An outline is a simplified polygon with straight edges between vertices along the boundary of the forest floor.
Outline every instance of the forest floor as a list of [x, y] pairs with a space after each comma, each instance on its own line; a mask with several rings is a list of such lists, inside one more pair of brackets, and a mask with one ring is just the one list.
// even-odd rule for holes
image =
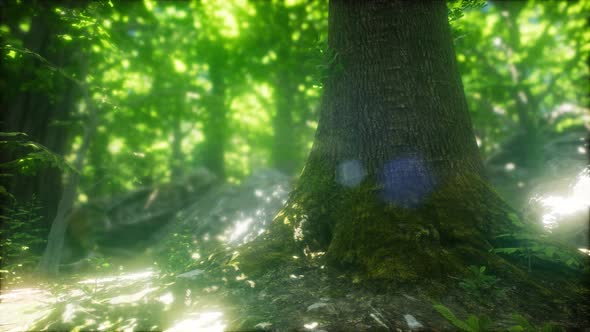
[[319, 267], [311, 267], [306, 270], [289, 266], [253, 281], [230, 274], [208, 275], [205, 271], [197, 270], [179, 275], [161, 274], [153, 265], [139, 269], [104, 272], [98, 275], [70, 276], [55, 284], [37, 284], [31, 288], [4, 289], [0, 298], [0, 331], [74, 330], [111, 331], [258, 331], [400, 331], [423, 330], [458, 330], [432, 306], [440, 303], [447, 307], [461, 320], [475, 313], [477, 325], [483, 323], [482, 316], [487, 315], [493, 320], [486, 330], [506, 330], [515, 326], [527, 327], [525, 323], [514, 318], [513, 314], [520, 314], [538, 328], [547, 322], [562, 327], [590, 327], [587, 305], [576, 309], [575, 304], [562, 302], [563, 306], [535, 301], [536, 295], [498, 280], [494, 287], [484, 290], [468, 290], [460, 286], [461, 280], [453, 278], [433, 296], [431, 284], [390, 287], [361, 284], [346, 276], [335, 274]]
[[[539, 330], [545, 323], [566, 328], [590, 328], [590, 309], [588, 285], [566, 275], [566, 269], [540, 271], [533, 266], [531, 279], [541, 287], [513, 284], [509, 278], [496, 275], [497, 271], [478, 272], [482, 267], [470, 267], [475, 272], [470, 276], [448, 276], [443, 283], [426, 282], [409, 285], [386, 285], [359, 281], [349, 275], [323, 267], [321, 259], [304, 268], [299, 263], [278, 268], [253, 281], [231, 266], [219, 268], [194, 267], [182, 268], [175, 258], [186, 256], [190, 260], [195, 250], [193, 243], [194, 235], [212, 231], [208, 228], [202, 230], [200, 225], [214, 225], [219, 228], [215, 234], [227, 234], [221, 226], [232, 228], [231, 220], [244, 221], [245, 217], [262, 216], [251, 232], [256, 233], [268, 223], [280, 208], [289, 191], [286, 179], [272, 176], [259, 177], [239, 188], [225, 186], [213, 191], [187, 210], [188, 227], [186, 236], [171, 236], [182, 231], [187, 223], [177, 223], [166, 239], [153, 242], [160, 247], [160, 259], [146, 254], [131, 260], [111, 261], [110, 268], [91, 266], [91, 270], [63, 276], [51, 283], [31, 280], [15, 286], [2, 285], [0, 296], [0, 331], [80, 331], [364, 331], [459, 330], [461, 325], [472, 331], [503, 330], [519, 327], [523, 330]], [[580, 294], [565, 291], [564, 284], [579, 285]], [[443, 305], [455, 314], [445, 316], [434, 305]], [[212, 250], [206, 245], [200, 253], [200, 257], [208, 257]], [[484, 315], [490, 316], [491, 324], [486, 327]], [[240, 233], [239, 239], [246, 239], [248, 233]], [[166, 268], [177, 273], [164, 273]]]

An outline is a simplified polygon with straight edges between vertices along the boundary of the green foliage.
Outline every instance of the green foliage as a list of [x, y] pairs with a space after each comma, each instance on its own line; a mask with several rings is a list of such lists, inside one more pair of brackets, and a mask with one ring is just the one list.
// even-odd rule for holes
[[466, 10], [472, 9], [476, 10], [482, 8], [487, 5], [485, 0], [451, 0], [447, 2], [448, 10], [448, 19], [450, 23], [451, 23], [463, 17]]
[[[584, 265], [580, 255], [577, 255], [569, 250], [564, 250], [556, 246], [541, 244], [535, 244], [528, 246], [519, 247], [497, 248], [492, 250], [497, 253], [519, 256], [523, 257], [529, 261], [533, 258], [569, 267], [573, 269], [583, 269]], [[524, 237], [517, 236], [513, 236], [512, 239], [524, 239]]]
[[[64, 81], [75, 81], [88, 87], [90, 100], [100, 106], [98, 136], [92, 143], [89, 161], [82, 171], [81, 191], [86, 193], [91, 185], [100, 182], [93, 190], [99, 194], [117, 192], [170, 177], [203, 162], [208, 128], [218, 127], [224, 130], [225, 161], [228, 175], [238, 180], [256, 167], [268, 166], [277, 128], [275, 118], [282, 94], [286, 95], [292, 121], [285, 126], [293, 129], [298, 167], [310, 146], [316, 124], [320, 89], [325, 78], [345, 69], [337, 52], [327, 48], [327, 1], [247, 2], [235, 1], [207, 2], [97, 1], [82, 5], [50, 3], [45, 6], [31, 6], [13, 1], [7, 10], [8, 21], [0, 26], [3, 76], [8, 78], [0, 88], [15, 96], [25, 92], [46, 93], [55, 104], [71, 93]], [[562, 131], [584, 122], [579, 114], [567, 119], [550, 115], [559, 105], [576, 101], [583, 105], [586, 98], [587, 82], [584, 78], [589, 36], [582, 28], [589, 2], [553, 3], [530, 1], [507, 16], [501, 1], [453, 0], [448, 3], [458, 58], [475, 127], [485, 157], [498, 150], [498, 143], [522, 124], [519, 113], [531, 115], [531, 123], [545, 123], [548, 130]], [[226, 109], [225, 123], [208, 121], [214, 98], [222, 98]], [[66, 105], [74, 122], [88, 115], [87, 107]], [[218, 64], [225, 86], [214, 88], [212, 64]], [[67, 127], [70, 146], [76, 146], [81, 136], [80, 129]], [[51, 49], [33, 49], [25, 41], [46, 39]], [[528, 102], [526, 112], [517, 112], [519, 92], [525, 93]], [[52, 53], [53, 48], [77, 55], [85, 60], [64, 58]], [[510, 25], [518, 29], [519, 40], [510, 39]], [[45, 156], [30, 155], [29, 164]], [[75, 96], [66, 104], [77, 103]], [[44, 30], [48, 36], [34, 34]]]
[[467, 269], [467, 274], [462, 280], [459, 284], [464, 290], [478, 298], [482, 298], [486, 296], [490, 295], [498, 288], [494, 287], [499, 280], [495, 276], [486, 274], [486, 267], [484, 266], [479, 267], [471, 265]]
[[167, 237], [165, 242], [158, 247], [162, 250], [156, 253], [156, 261], [162, 270], [168, 272], [174, 272], [183, 271], [188, 269], [196, 263], [195, 259], [191, 256], [196, 249], [195, 242], [192, 235], [188, 232], [184, 231], [178, 231], [180, 232], [174, 233], [172, 237]]
[[[588, 105], [588, 80], [583, 78], [586, 74], [590, 35], [584, 27], [590, 5], [589, 1], [557, 2], [532, 0], [528, 1], [490, 1], [485, 7], [475, 6], [477, 10], [464, 10], [469, 3], [482, 3], [478, 1], [454, 1], [449, 4], [449, 15], [452, 25], [458, 61], [474, 126], [484, 157], [490, 157], [499, 152], [501, 147], [498, 143], [521, 132], [549, 133], [565, 129], [569, 121], [563, 122], [563, 118], [574, 117], [577, 123], [584, 122], [583, 105]], [[528, 150], [533, 150], [535, 142], [521, 142], [523, 151], [514, 154], [516, 158], [523, 158]], [[559, 109], [569, 103], [568, 110]]]
[[109, 257], [101, 256], [93, 256], [88, 258], [90, 266], [97, 272], [108, 271], [112, 266], [111, 261]]
[[46, 147], [36, 142], [29, 140], [27, 134], [20, 132], [0, 132], [0, 138], [5, 138], [0, 141], [0, 150], [3, 155], [16, 156], [16, 160], [0, 163], [0, 171], [2, 176], [13, 176], [17, 174], [28, 175], [35, 175], [41, 169], [49, 167], [56, 167], [62, 170], [66, 170], [70, 171], [74, 169], [60, 156], [56, 154]]
[[39, 225], [39, 221], [43, 218], [39, 212], [42, 208], [37, 200], [33, 197], [32, 201], [21, 204], [13, 204], [9, 206], [3, 207], [2, 215], [0, 215], [0, 264], [2, 267], [1, 274], [1, 279], [11, 283], [21, 281], [23, 275], [32, 271], [36, 264], [39, 258], [38, 251], [46, 242], [45, 238], [46, 229]]
[[456, 317], [454, 313], [450, 309], [443, 305], [439, 304], [440, 305], [434, 305], [435, 310], [436, 310], [446, 319], [457, 328], [463, 331], [473, 332], [490, 331], [492, 323], [491, 319], [485, 315], [480, 316], [470, 315], [466, 320], [462, 320]]
[[[447, 307], [441, 304], [438, 304], [433, 307], [446, 319], [457, 328], [462, 331], [475, 332], [494, 331], [503, 330], [493, 327], [493, 321], [486, 315], [477, 316], [475, 315], [470, 315], [466, 320], [462, 320], [456, 317], [456, 315]], [[542, 327], [537, 327], [528, 322], [522, 315], [516, 314], [512, 314], [513, 325], [506, 329], [511, 332], [524, 331], [536, 331], [553, 332], [564, 331], [564, 329], [549, 323], [545, 323]]]
[[533, 325], [520, 314], [513, 314], [512, 317], [513, 320], [516, 325], [514, 325], [507, 330], [511, 332], [530, 331], [553, 332], [565, 331], [564, 329], [549, 323], [545, 323], [542, 327], [537, 327]]
[[314, 53], [318, 55], [311, 60], [316, 70], [314, 77], [314, 85], [319, 88], [323, 87], [328, 77], [338, 74], [344, 71], [344, 65], [343, 65], [338, 52], [329, 46], [327, 40], [324, 39], [317, 42], [315, 46]]
[[510, 247], [503, 247], [491, 249], [493, 252], [503, 254], [515, 256], [526, 259], [530, 271], [532, 267], [532, 260], [538, 260], [557, 265], [568, 267], [572, 269], [579, 270], [583, 269], [587, 266], [584, 263], [583, 256], [573, 248], [569, 248], [559, 244], [550, 242], [545, 234], [532, 235], [530, 232], [522, 231], [512, 233], [499, 235], [497, 238], [501, 240], [519, 244], [518, 246]]
[[507, 255], [515, 256], [526, 260], [529, 270], [531, 270], [533, 260], [537, 260], [561, 266], [565, 266], [577, 270], [583, 270], [586, 266], [581, 254], [573, 248], [566, 247], [558, 243], [550, 241], [547, 234], [539, 231], [524, 223], [517, 215], [512, 213], [508, 216], [513, 227], [516, 231], [499, 235], [496, 238], [502, 243], [512, 244], [511, 246], [499, 247], [490, 250], [496, 253]]

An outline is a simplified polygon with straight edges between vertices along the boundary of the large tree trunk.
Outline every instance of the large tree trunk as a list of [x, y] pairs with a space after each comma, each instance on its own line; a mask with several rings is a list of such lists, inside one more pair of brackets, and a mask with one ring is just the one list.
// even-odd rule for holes
[[482, 179], [482, 167], [455, 58], [445, 3], [428, 1], [330, 1], [329, 24], [330, 72], [325, 84], [321, 113], [313, 148], [301, 177], [286, 206], [276, 219], [267, 235], [242, 250], [240, 262], [245, 272], [255, 274], [257, 268], [291, 260], [289, 252], [303, 250], [309, 258], [325, 253], [329, 264], [352, 268], [368, 278], [406, 281], [424, 277], [443, 276], [463, 269], [470, 264], [493, 265], [500, 262], [490, 252], [492, 238], [507, 227], [506, 216], [511, 210]]

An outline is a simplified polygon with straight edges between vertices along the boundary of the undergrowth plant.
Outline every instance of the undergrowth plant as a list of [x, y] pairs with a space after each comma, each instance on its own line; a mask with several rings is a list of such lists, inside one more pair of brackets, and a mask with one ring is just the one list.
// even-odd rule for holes
[[168, 272], [173, 272], [184, 271], [195, 263], [195, 257], [193, 251], [195, 251], [195, 241], [189, 231], [187, 231], [184, 227], [176, 232], [163, 243], [155, 253], [155, 258], [162, 270]]
[[44, 217], [40, 214], [41, 207], [37, 199], [33, 197], [32, 201], [21, 204], [16, 203], [3, 207], [0, 217], [0, 253], [1, 279], [10, 283], [16, 283], [21, 280], [23, 274], [33, 270], [39, 258], [38, 250], [31, 250], [42, 246], [46, 241], [44, 237], [45, 229], [39, 225], [38, 221]]
[[474, 332], [497, 331], [506, 330], [512, 332], [531, 331], [554, 332], [565, 331], [564, 329], [549, 323], [546, 323], [542, 326], [536, 326], [532, 324], [520, 314], [512, 314], [512, 325], [503, 329], [497, 327], [487, 315], [482, 315], [478, 316], [474, 315], [469, 315], [467, 319], [463, 320], [459, 319], [449, 308], [441, 304], [438, 304], [433, 306], [437, 312], [438, 312], [455, 327], [461, 331]]
[[491, 331], [492, 322], [490, 318], [486, 315], [478, 316], [474, 315], [470, 315], [466, 320], [462, 320], [456, 317], [454, 313], [450, 309], [443, 305], [439, 304], [434, 306], [435, 310], [436, 310], [446, 319], [457, 328], [463, 331], [474, 332], [487, 331]]
[[484, 296], [490, 295], [499, 289], [495, 286], [499, 280], [496, 276], [487, 274], [485, 265], [480, 267], [471, 265], [467, 269], [467, 274], [462, 280], [459, 284], [461, 288], [470, 294], [480, 298]]
[[75, 171], [63, 158], [41, 144], [30, 140], [28, 134], [21, 132], [0, 132], [0, 155], [9, 159], [0, 163], [0, 278], [4, 281], [11, 283], [20, 281], [24, 272], [30, 272], [35, 266], [39, 258], [39, 253], [46, 241], [45, 235], [48, 230], [39, 221], [43, 219], [41, 212], [42, 208], [40, 201], [34, 196], [27, 202], [19, 202], [10, 191], [10, 180], [17, 176], [32, 176], [42, 169], [55, 167], [65, 171]]
[[571, 248], [567, 248], [557, 243], [551, 242], [546, 234], [535, 232], [531, 232], [520, 219], [516, 214], [510, 214], [510, 220], [517, 231], [500, 235], [496, 238], [507, 243], [514, 243], [514, 246], [501, 247], [492, 249], [491, 251], [501, 254], [516, 256], [524, 259], [528, 267], [529, 271], [532, 269], [534, 261], [542, 261], [557, 265], [565, 266], [577, 270], [581, 270], [587, 267], [582, 258], [582, 255]]

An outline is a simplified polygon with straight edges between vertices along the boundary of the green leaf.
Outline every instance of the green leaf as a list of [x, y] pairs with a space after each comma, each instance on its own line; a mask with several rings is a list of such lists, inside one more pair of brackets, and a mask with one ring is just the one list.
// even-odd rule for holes
[[492, 321], [490, 317], [484, 314], [485, 315], [480, 316], [479, 319], [479, 326], [480, 330], [485, 331], [491, 330]]
[[547, 323], [543, 325], [543, 327], [539, 330], [542, 332], [551, 332], [566, 331], [562, 328], [549, 323]]
[[516, 252], [522, 249], [518, 248], [497, 248], [493, 250], [493, 251], [497, 253], [502, 253], [511, 254]]
[[464, 331], [476, 332], [476, 330], [473, 330], [471, 327], [461, 320], [458, 319], [446, 306], [442, 305], [434, 305], [435, 310], [437, 310], [441, 315], [455, 326], [460, 329]]
[[545, 253], [548, 257], [552, 257], [556, 250], [556, 248], [551, 246], [550, 247], [546, 247], [545, 249]]
[[518, 314], [514, 314], [513, 313], [512, 318], [517, 325], [514, 327], [519, 327], [523, 329], [521, 330], [526, 330], [533, 329], [533, 327], [522, 315]]
[[15, 137], [22, 136], [26, 137], [29, 136], [25, 133], [21, 132], [0, 132], [0, 137]]
[[474, 315], [470, 315], [465, 322], [471, 329], [473, 331], [481, 331], [478, 317]]
[[523, 223], [520, 219], [517, 214], [513, 213], [509, 213], [508, 217], [512, 223], [513, 225], [521, 227], [525, 225]]

